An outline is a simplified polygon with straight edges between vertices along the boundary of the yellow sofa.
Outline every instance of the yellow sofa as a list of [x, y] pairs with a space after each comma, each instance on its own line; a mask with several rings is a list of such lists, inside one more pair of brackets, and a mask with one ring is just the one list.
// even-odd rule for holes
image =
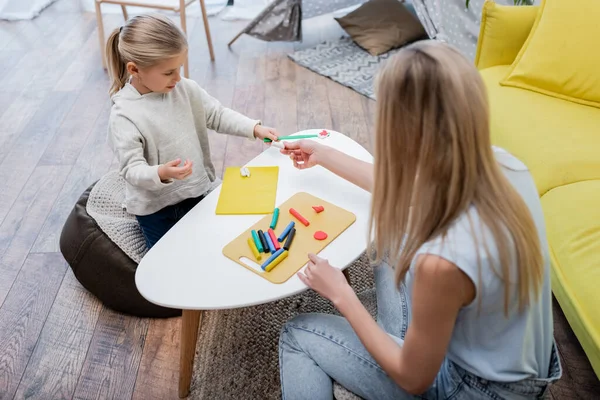
[[500, 6], [488, 0], [484, 7], [475, 63], [487, 86], [491, 112], [491, 133], [493, 143], [508, 150], [528, 165], [536, 182], [544, 211], [551, 254], [553, 292], [592, 365], [596, 374], [600, 379], [600, 108], [583, 105], [523, 89], [500, 85], [532, 29], [539, 7], [529, 6]]

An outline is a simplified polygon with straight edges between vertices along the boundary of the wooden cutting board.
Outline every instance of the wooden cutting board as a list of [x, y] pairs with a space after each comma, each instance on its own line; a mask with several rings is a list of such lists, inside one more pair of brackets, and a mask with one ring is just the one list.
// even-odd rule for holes
[[[242, 266], [275, 284], [279, 284], [286, 281], [303, 267], [308, 261], [308, 253], [317, 254], [356, 221], [356, 216], [348, 211], [305, 192], [298, 192], [279, 206], [280, 212], [278, 222], [274, 230], [277, 238], [291, 221], [295, 221], [296, 235], [290, 247], [288, 257], [269, 272], [259, 271], [243, 262], [241, 258], [245, 257], [260, 265], [269, 257], [271, 253], [261, 253], [262, 259], [257, 261], [248, 245], [247, 239], [252, 237], [251, 230], [260, 230], [266, 233], [272, 220], [272, 213], [266, 216], [242, 233], [223, 248], [223, 254], [230, 259]], [[292, 207], [310, 222], [309, 226], [305, 226], [288, 211]], [[313, 235], [318, 231], [324, 231], [329, 236], [324, 240], [316, 240]], [[317, 213], [312, 206], [324, 206], [324, 211]]]

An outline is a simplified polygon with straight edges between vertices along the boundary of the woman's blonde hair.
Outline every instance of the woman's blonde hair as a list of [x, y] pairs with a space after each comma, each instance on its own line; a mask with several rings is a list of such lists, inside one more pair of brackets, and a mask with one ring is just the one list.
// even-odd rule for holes
[[[396, 267], [396, 285], [403, 280], [418, 249], [429, 240], [444, 236], [452, 223], [472, 205], [476, 208], [483, 224], [492, 234], [499, 252], [499, 269], [493, 269], [504, 282], [504, 311], [508, 314], [512, 283], [517, 282], [520, 311], [529, 303], [531, 290], [538, 296], [543, 273], [543, 260], [538, 233], [531, 215], [524, 201], [503, 174], [494, 156], [490, 138], [487, 95], [484, 84], [477, 70], [460, 53], [449, 46], [431, 41], [422, 41], [406, 47], [388, 61], [378, 76], [375, 157], [375, 175], [370, 226], [374, 236], [375, 262], [380, 262], [383, 255], [389, 253], [390, 260]], [[516, 260], [517, 279], [510, 276], [513, 261]]]
[[108, 38], [106, 49], [106, 53], [108, 64], [108, 70], [112, 81], [110, 91], [111, 96], [119, 91], [125, 84], [128, 78], [127, 63], [132, 62], [141, 68], [148, 68], [164, 60], [178, 55], [187, 50], [188, 46], [186, 38], [182, 31], [168, 18], [159, 14], [154, 15], [142, 15], [131, 18], [123, 27], [114, 30]]

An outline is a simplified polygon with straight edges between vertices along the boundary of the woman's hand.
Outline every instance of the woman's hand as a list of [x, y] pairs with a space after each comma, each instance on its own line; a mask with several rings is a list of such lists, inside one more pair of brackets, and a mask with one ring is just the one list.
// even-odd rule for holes
[[328, 260], [319, 257], [313, 254], [309, 254], [309, 262], [304, 272], [298, 273], [300, 280], [323, 297], [331, 301], [337, 307], [350, 295], [354, 295], [353, 289], [351, 288], [341, 270], [333, 267], [329, 264]]
[[295, 167], [299, 169], [303, 169], [310, 168], [320, 163], [320, 158], [327, 147], [312, 140], [300, 140], [296, 141], [285, 142], [285, 148], [280, 151], [283, 155], [289, 155], [293, 162]]
[[179, 167], [180, 162], [181, 164], [181, 159], [177, 159], [166, 163], [159, 166], [158, 171], [159, 178], [163, 181], [167, 181], [171, 179], [176, 179], [181, 180], [187, 178], [192, 172], [193, 162], [189, 160], [186, 160], [183, 166]]
[[273, 128], [266, 127], [261, 125], [256, 125], [254, 128], [254, 134], [255, 138], [261, 139], [261, 140], [266, 138], [271, 140], [273, 141], [277, 141], [279, 135], [277, 131]]

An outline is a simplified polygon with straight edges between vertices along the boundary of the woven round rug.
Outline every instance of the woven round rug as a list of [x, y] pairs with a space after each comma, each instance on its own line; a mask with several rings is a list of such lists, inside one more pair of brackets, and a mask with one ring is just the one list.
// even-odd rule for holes
[[[311, 289], [301, 294], [274, 302], [257, 306], [229, 310], [209, 311], [204, 313], [196, 350], [195, 365], [190, 398], [196, 399], [281, 399], [278, 354], [278, 341], [281, 328], [286, 321], [298, 314], [315, 312], [337, 314], [330, 301], [324, 299]], [[376, 301], [373, 286], [373, 270], [368, 261], [364, 254], [349, 267], [350, 283], [372, 315], [376, 314]], [[337, 398], [349, 398], [338, 386], [335, 391]]]

